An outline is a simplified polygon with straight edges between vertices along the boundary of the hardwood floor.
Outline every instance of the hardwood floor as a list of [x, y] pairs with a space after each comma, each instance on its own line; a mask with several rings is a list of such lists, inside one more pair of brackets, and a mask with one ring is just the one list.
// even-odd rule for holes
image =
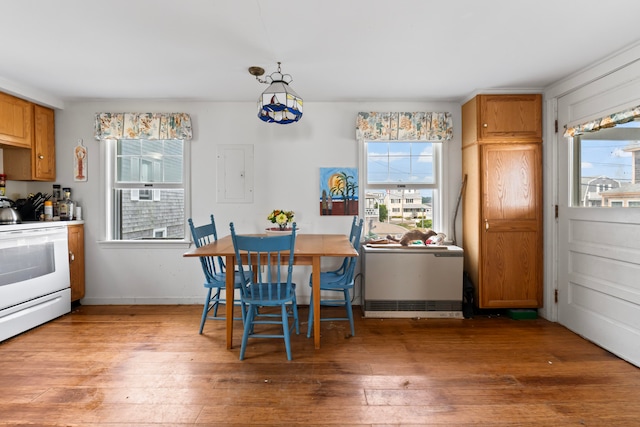
[[512, 320], [508, 318], [481, 316], [471, 319], [362, 319], [357, 307], [356, 336], [348, 337], [348, 324], [339, 322], [322, 322], [322, 348], [314, 351], [313, 340], [306, 338], [306, 307], [301, 307], [302, 333], [292, 338], [293, 361], [287, 362], [282, 340], [251, 340], [244, 362], [239, 361], [240, 321], [234, 331], [234, 350], [225, 350], [223, 322], [208, 321], [203, 335], [198, 335], [200, 306], [80, 306], [70, 314], [0, 344], [0, 426], [88, 426], [296, 425], [383, 426], [393, 425], [510, 426], [637, 426], [640, 422], [640, 370], [556, 324], [541, 320]]

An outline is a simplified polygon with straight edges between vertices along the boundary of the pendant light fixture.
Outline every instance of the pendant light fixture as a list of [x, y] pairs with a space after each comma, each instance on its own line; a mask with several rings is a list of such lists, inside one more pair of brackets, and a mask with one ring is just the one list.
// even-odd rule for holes
[[259, 78], [266, 72], [263, 68], [253, 66], [248, 69], [250, 74], [254, 76], [258, 82], [270, 85], [261, 95], [258, 101], [258, 116], [261, 120], [271, 123], [287, 124], [297, 122], [302, 116], [303, 99], [288, 85], [293, 81], [291, 75], [281, 73], [281, 64], [279, 61], [277, 71], [264, 78], [264, 80]]

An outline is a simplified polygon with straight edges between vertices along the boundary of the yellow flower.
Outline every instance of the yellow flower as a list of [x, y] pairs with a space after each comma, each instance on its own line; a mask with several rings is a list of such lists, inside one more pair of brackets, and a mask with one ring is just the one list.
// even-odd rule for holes
[[288, 222], [288, 218], [286, 214], [282, 212], [276, 216], [276, 223], [281, 224], [287, 224]]
[[294, 216], [294, 211], [288, 211], [277, 209], [273, 211], [268, 215], [267, 219], [271, 222], [278, 225], [282, 226], [286, 225], [293, 220]]

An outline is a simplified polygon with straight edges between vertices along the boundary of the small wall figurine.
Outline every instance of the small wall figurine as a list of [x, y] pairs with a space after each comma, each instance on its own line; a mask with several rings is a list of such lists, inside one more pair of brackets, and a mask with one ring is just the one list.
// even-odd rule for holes
[[84, 147], [82, 139], [78, 139], [78, 145], [74, 149], [74, 181], [87, 181], [87, 151], [86, 147]]

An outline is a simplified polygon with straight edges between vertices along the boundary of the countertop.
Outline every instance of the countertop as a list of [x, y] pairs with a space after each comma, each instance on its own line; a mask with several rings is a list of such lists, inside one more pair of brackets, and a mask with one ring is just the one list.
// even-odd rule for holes
[[0, 225], [0, 232], [33, 229], [40, 228], [44, 228], [58, 226], [65, 226], [77, 224], [84, 224], [84, 220], [74, 220], [72, 221], [24, 221], [20, 224]]

